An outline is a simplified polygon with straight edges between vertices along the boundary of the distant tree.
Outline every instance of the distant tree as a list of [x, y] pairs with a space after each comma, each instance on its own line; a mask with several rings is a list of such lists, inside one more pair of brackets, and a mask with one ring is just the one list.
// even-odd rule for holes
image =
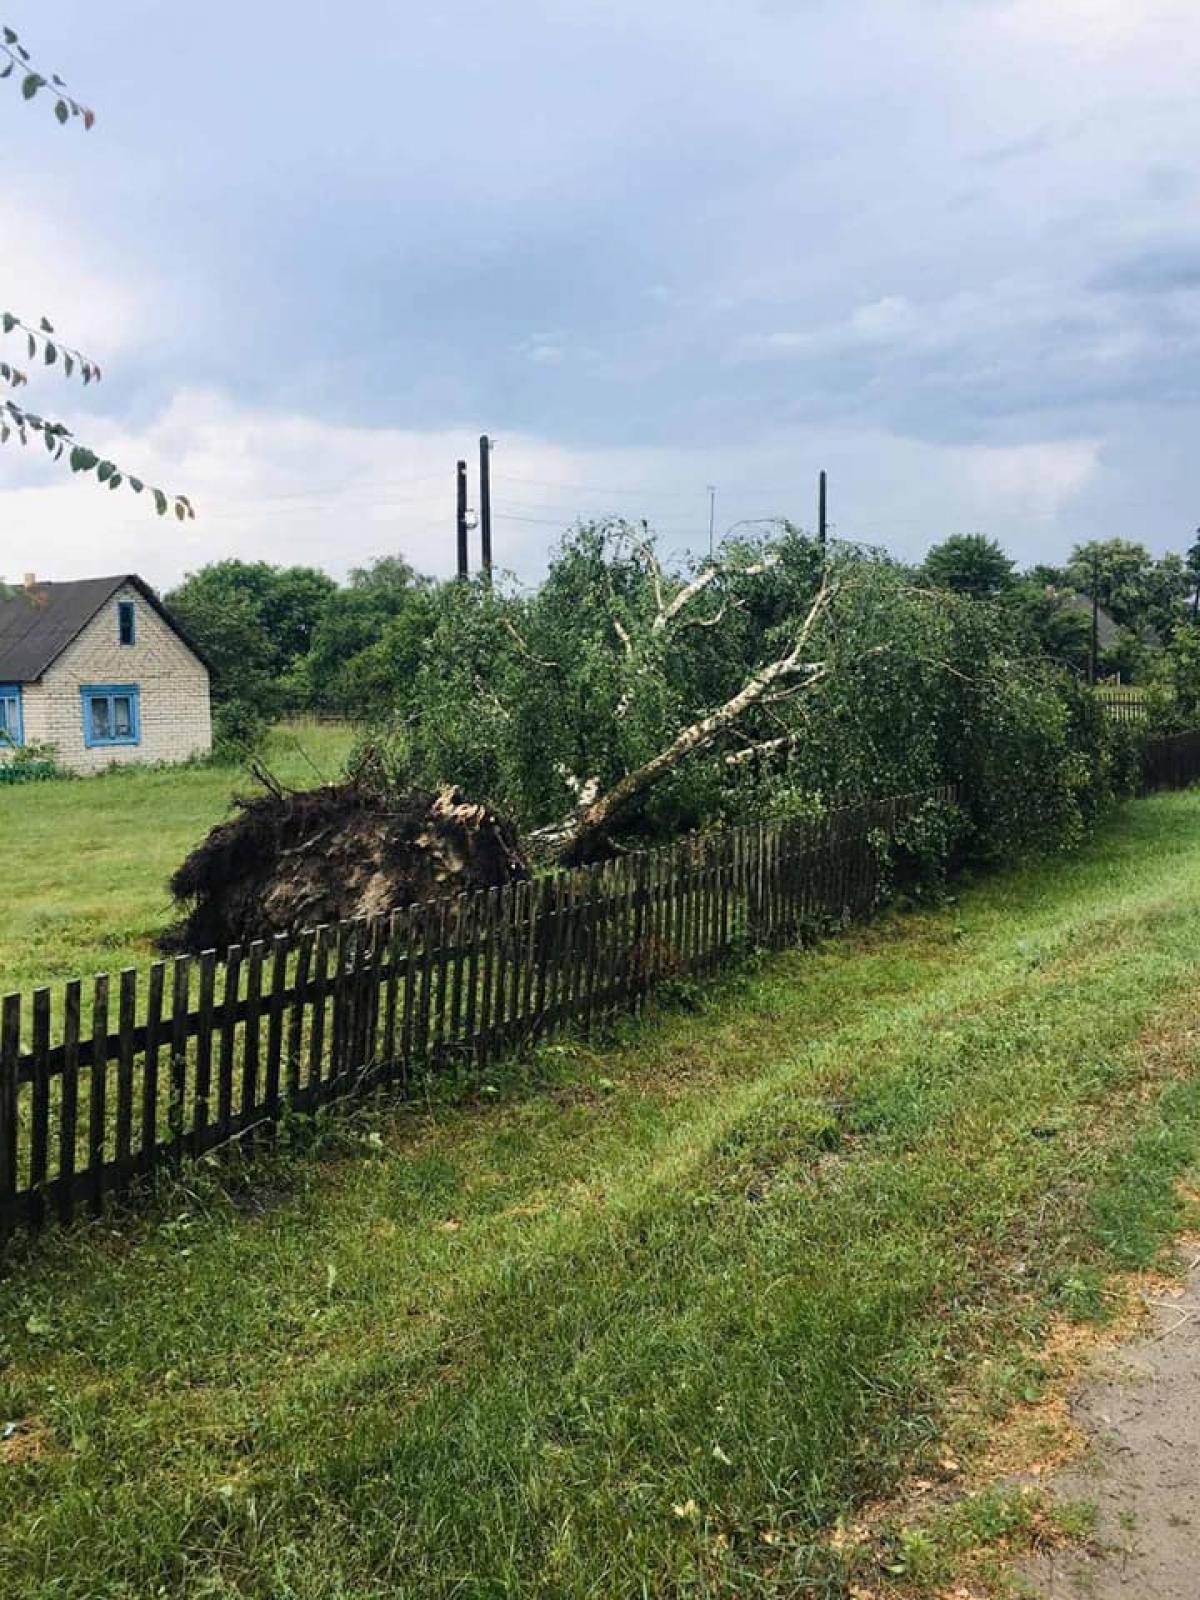
[[[170, 494], [127, 472], [77, 440], [65, 424], [34, 411], [11, 397], [0, 399], [0, 445], [16, 438], [23, 446], [38, 437], [54, 461], [65, 459], [74, 473], [93, 473], [99, 483], [114, 491], [124, 484], [136, 494], [146, 493], [162, 516], [172, 507], [180, 521], [195, 517], [190, 500], [182, 494]], [[45, 91], [60, 125], [78, 119], [85, 129], [93, 127], [94, 113], [68, 93], [62, 78], [39, 70], [13, 28], [0, 24], [0, 80], [15, 79], [25, 100], [32, 101]], [[85, 386], [101, 378], [100, 365], [77, 349], [65, 344], [45, 315], [29, 322], [10, 310], [0, 311], [0, 334], [14, 337], [23, 344], [29, 362], [57, 368], [68, 378], [78, 374]], [[16, 391], [28, 385], [28, 373], [8, 359], [0, 359], [0, 386]]]
[[1100, 603], [1118, 623], [1141, 636], [1150, 630], [1164, 642], [1170, 638], [1179, 619], [1181, 603], [1189, 591], [1189, 580], [1182, 559], [1173, 553], [1156, 560], [1145, 546], [1133, 541], [1115, 538], [1075, 545], [1065, 570], [1069, 581], [1078, 592], [1091, 597], [1094, 588]]
[[414, 589], [429, 587], [432, 581], [419, 575], [407, 560], [400, 554], [390, 554], [375, 559], [366, 566], [353, 568], [349, 575], [349, 587], [355, 590], [382, 593], [405, 594]]
[[1200, 620], [1200, 529], [1197, 529], [1197, 539], [1188, 549], [1185, 559], [1185, 571], [1192, 590], [1192, 616], [1193, 624]]
[[299, 566], [283, 568], [267, 563], [226, 559], [191, 572], [165, 599], [212, 662], [221, 662], [217, 691], [223, 699], [265, 695], [274, 708], [283, 699], [283, 681], [307, 654], [323, 614], [338, 589], [333, 579], [317, 569]]
[[1062, 589], [1071, 587], [1071, 579], [1065, 567], [1058, 567], [1044, 563], [1035, 563], [1023, 575], [1025, 580], [1044, 589]]
[[980, 533], [953, 535], [929, 549], [920, 574], [926, 584], [976, 598], [993, 598], [1009, 589], [1014, 581], [1014, 564], [997, 542]]
[[1079, 675], [1087, 671], [1090, 647], [1090, 618], [1086, 610], [1076, 603], [1070, 603], [1075, 599], [1073, 590], [1028, 577], [1017, 581], [1010, 595], [1012, 607], [1028, 634], [1033, 648]]
[[433, 625], [432, 599], [435, 587], [400, 555], [389, 555], [351, 572], [348, 586], [331, 594], [313, 631], [310, 648], [294, 672], [296, 692], [303, 703], [327, 711], [356, 716], [393, 713], [407, 702], [422, 645]]

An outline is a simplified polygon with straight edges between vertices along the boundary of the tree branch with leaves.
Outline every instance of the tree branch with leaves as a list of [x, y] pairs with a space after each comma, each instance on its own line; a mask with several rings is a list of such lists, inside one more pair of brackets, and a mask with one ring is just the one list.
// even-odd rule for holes
[[[98, 483], [114, 491], [125, 485], [136, 495], [147, 494], [160, 516], [172, 511], [180, 522], [194, 518], [194, 508], [186, 495], [166, 491], [119, 467], [116, 463], [76, 439], [70, 427], [31, 408], [9, 395], [0, 399], [0, 445], [15, 440], [24, 446], [38, 438], [54, 461], [65, 461], [73, 473], [94, 475]], [[68, 93], [63, 78], [40, 70], [12, 27], [0, 24], [0, 80], [15, 79], [25, 100], [31, 102], [46, 90], [60, 125], [77, 119], [89, 130], [96, 120], [93, 111]], [[78, 375], [85, 386], [102, 379], [100, 364], [60, 339], [54, 327], [44, 315], [33, 323], [8, 310], [0, 313], [0, 335], [22, 341], [29, 364], [39, 363], [42, 368], [58, 367], [66, 378]], [[14, 391], [28, 386], [29, 372], [7, 359], [0, 358], [0, 383]]]

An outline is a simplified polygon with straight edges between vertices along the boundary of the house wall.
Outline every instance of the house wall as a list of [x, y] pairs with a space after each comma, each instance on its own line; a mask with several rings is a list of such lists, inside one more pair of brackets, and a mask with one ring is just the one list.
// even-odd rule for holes
[[[208, 670], [134, 588], [126, 584], [112, 597], [37, 684], [26, 684], [22, 689], [25, 743], [49, 743], [62, 766], [81, 773], [96, 772], [116, 763], [181, 761], [211, 750], [211, 720]], [[83, 685], [136, 684], [140, 691], [140, 744], [86, 747], [81, 689]], [[131, 646], [119, 644], [117, 603], [132, 600], [136, 608], [136, 638]]]

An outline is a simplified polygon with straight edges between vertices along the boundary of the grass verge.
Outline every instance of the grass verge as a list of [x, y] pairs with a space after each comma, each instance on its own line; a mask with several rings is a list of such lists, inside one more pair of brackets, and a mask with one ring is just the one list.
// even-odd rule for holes
[[[0, 788], [0, 834], [6, 841], [6, 859], [16, 867], [6, 871], [0, 911], [0, 993], [23, 991], [59, 980], [147, 965], [156, 958], [155, 939], [174, 918], [166, 886], [169, 876], [206, 832], [226, 815], [234, 792], [252, 790], [252, 780], [239, 768], [194, 765], [177, 767], [117, 767], [98, 777]], [[266, 764], [286, 782], [304, 787], [338, 775], [354, 738], [350, 727], [300, 722], [273, 728], [264, 753]]]
[[696, 1008], [647, 1023], [606, 1048], [560, 1045], [457, 1102], [370, 1113], [330, 1126], [323, 1149], [280, 1153], [245, 1178], [203, 1174], [154, 1216], [93, 1225], [15, 1256], [0, 1289], [0, 1414], [20, 1424], [0, 1465], [0, 1593], [24, 1597], [204, 1596], [344, 1600], [399, 1596], [845, 1595], [851, 1574], [829, 1531], [915, 1472], [937, 1472], [953, 1397], [986, 1360], [1017, 1371], [1054, 1316], [1097, 1313], [1108, 1272], [1152, 1259], [1180, 1219], [1174, 1179], [1195, 1160], [1200, 1122], [1191, 1011], [1200, 923], [1200, 795], [1186, 793], [1128, 806], [1081, 855], [989, 880], [941, 909], [892, 918], [811, 952], [783, 955], [717, 987]]

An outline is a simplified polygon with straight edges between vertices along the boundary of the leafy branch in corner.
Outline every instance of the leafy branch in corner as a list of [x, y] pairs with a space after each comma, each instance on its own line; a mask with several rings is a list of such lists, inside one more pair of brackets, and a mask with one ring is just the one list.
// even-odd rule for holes
[[[135, 494], [149, 493], [160, 516], [173, 509], [179, 521], [194, 519], [195, 512], [187, 496], [168, 493], [131, 474], [76, 440], [68, 426], [37, 414], [10, 398], [0, 400], [0, 445], [15, 437], [23, 445], [28, 445], [32, 436], [40, 436], [48, 453], [57, 461], [66, 457], [72, 473], [94, 474], [99, 482], [114, 491], [126, 483]], [[14, 29], [0, 24], [0, 81], [20, 72], [21, 94], [30, 102], [45, 88], [55, 96], [54, 112], [61, 125], [79, 117], [87, 130], [95, 124], [94, 112], [67, 93], [65, 83], [57, 74], [46, 75], [37, 69]], [[68, 379], [78, 372], [85, 386], [102, 377], [100, 365], [77, 349], [62, 343], [49, 319], [41, 317], [36, 327], [9, 311], [0, 312], [0, 334], [23, 337], [30, 362], [40, 361], [44, 367], [59, 366]], [[28, 384], [28, 373], [6, 360], [0, 360], [0, 383], [16, 389]]]
[[85, 129], [91, 129], [95, 120], [94, 111], [75, 100], [67, 91], [64, 80], [56, 74], [46, 75], [36, 68], [28, 51], [21, 43], [15, 30], [4, 24], [0, 29], [0, 80], [7, 79], [19, 73], [22, 96], [27, 100], [32, 100], [45, 88], [54, 96], [54, 112], [61, 125], [75, 118], [82, 120]]
[[[0, 312], [0, 330], [5, 334], [18, 333], [24, 335], [30, 361], [36, 361], [40, 357], [47, 367], [60, 362], [65, 376], [72, 377], [77, 366], [84, 385], [100, 380], [102, 373], [98, 364], [78, 350], [65, 345], [59, 340], [51, 323], [43, 315], [36, 329], [10, 311]], [[28, 382], [27, 374], [3, 361], [0, 365], [0, 377], [15, 387]]]

